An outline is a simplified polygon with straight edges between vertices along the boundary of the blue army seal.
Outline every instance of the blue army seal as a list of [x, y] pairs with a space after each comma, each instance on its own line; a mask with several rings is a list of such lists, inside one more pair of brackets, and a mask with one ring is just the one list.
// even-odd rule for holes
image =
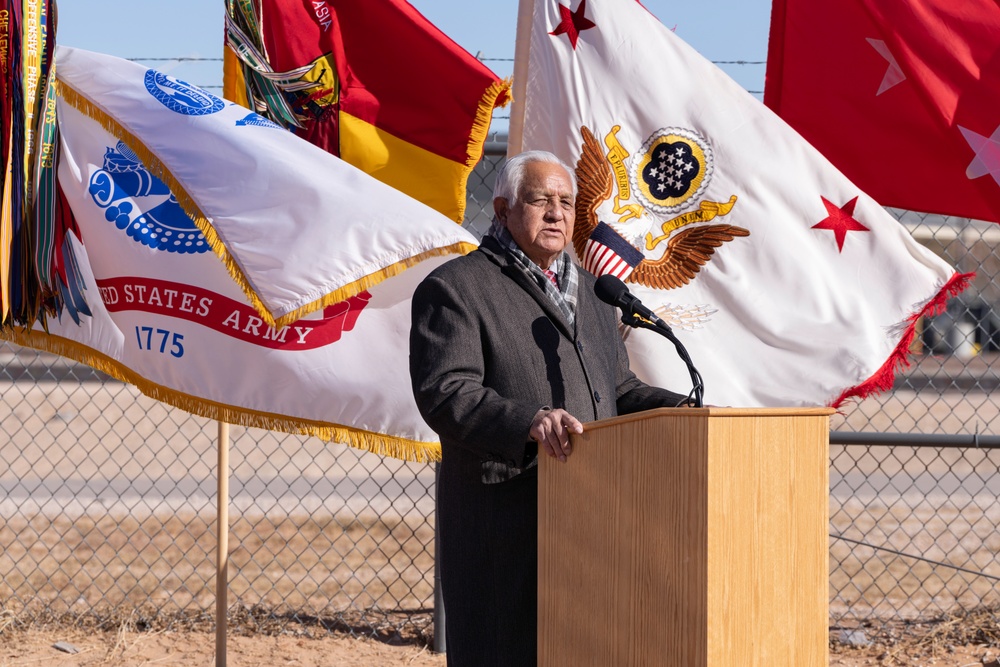
[[167, 108], [179, 114], [190, 116], [198, 116], [214, 114], [222, 110], [226, 104], [223, 100], [203, 90], [184, 82], [154, 70], [148, 70], [145, 75], [144, 80], [145, 87], [150, 94]]
[[92, 174], [89, 185], [89, 193], [93, 201], [104, 213], [104, 217], [135, 241], [155, 250], [181, 254], [200, 254], [209, 250], [208, 242], [193, 220], [188, 216], [166, 184], [147, 169], [135, 153], [121, 141], [114, 147], [107, 147], [103, 167]]

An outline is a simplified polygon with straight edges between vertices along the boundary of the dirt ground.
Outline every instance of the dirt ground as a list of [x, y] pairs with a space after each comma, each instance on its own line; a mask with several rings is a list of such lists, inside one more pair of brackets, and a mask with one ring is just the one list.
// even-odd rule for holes
[[[95, 635], [77, 631], [20, 631], [0, 637], [0, 667], [209, 667], [215, 664], [215, 634], [192, 632], [111, 633], [104, 635]], [[237, 636], [228, 638], [226, 647], [227, 665], [233, 667], [388, 667], [402, 666], [423, 667], [444, 667], [446, 658], [422, 646], [391, 646], [371, 639], [335, 638], [314, 639], [295, 637], [249, 637]], [[57, 650], [54, 645], [69, 645], [80, 652], [72, 654]]]
[[[0, 667], [212, 667], [215, 659], [215, 634], [198, 632], [124, 632], [95, 634], [82, 631], [21, 630], [0, 634]], [[284, 636], [237, 636], [227, 639], [227, 665], [234, 667], [444, 667], [446, 658], [425, 647], [412, 645], [394, 646], [374, 640], [334, 637], [318, 639]], [[948, 667], [1000, 667], [1000, 650], [982, 645], [956, 646], [943, 645], [928, 647], [899, 647], [895, 650], [834, 648], [829, 661], [830, 667], [895, 666]], [[57, 645], [80, 651], [72, 654], [57, 649]]]

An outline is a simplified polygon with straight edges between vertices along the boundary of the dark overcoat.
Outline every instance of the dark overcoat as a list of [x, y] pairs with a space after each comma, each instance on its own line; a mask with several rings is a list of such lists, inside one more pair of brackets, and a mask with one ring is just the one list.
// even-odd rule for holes
[[413, 297], [410, 345], [410, 371], [415, 399], [422, 416], [441, 438], [442, 456], [438, 486], [439, 555], [446, 616], [448, 666], [468, 667], [535, 665], [537, 605], [537, 468], [533, 463], [538, 445], [529, 440], [529, 426], [541, 407], [563, 408], [584, 422], [683, 402], [687, 397], [641, 383], [628, 368], [627, 353], [617, 329], [617, 310], [599, 301], [593, 293], [595, 277], [581, 269], [574, 326], [570, 325], [533, 278], [489, 235], [478, 250], [440, 266], [419, 285]]

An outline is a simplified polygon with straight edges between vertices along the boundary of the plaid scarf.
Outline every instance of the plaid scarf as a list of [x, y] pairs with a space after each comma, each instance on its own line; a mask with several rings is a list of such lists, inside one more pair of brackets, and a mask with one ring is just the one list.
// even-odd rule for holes
[[565, 252], [561, 253], [554, 261], [550, 268], [558, 277], [558, 288], [546, 275], [540, 267], [529, 259], [515, 242], [508, 230], [494, 220], [487, 234], [497, 240], [500, 245], [508, 249], [516, 264], [534, 280], [547, 296], [560, 310], [571, 328], [574, 326], [579, 278], [577, 268]]

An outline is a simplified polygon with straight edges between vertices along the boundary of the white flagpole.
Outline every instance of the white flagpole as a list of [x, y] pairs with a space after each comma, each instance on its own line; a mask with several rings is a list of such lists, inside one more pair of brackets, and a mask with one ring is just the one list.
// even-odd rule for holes
[[218, 421], [218, 471], [217, 502], [218, 506], [217, 519], [217, 564], [216, 587], [216, 654], [215, 667], [226, 667], [226, 659], [228, 579], [228, 528], [229, 474], [229, 423]]
[[515, 56], [513, 75], [511, 115], [510, 119], [507, 157], [511, 157], [523, 151], [523, 130], [525, 110], [524, 103], [526, 93], [530, 51], [531, 31], [535, 0], [520, 0], [516, 33]]

